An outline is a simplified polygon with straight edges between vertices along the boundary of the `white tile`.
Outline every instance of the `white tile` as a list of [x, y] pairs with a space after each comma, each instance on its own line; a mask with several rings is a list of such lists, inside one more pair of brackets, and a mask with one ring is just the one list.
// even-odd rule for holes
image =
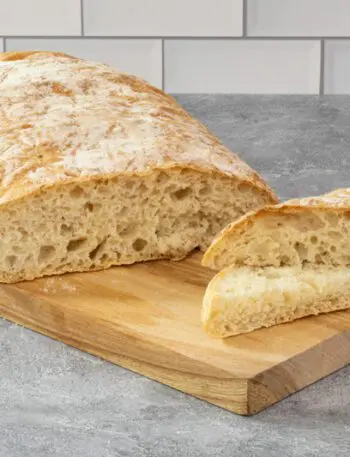
[[243, 0], [84, 0], [84, 29], [86, 35], [132, 36], [241, 36], [243, 19]]
[[0, 39], [0, 52], [3, 52], [4, 50], [4, 41], [1, 37]]
[[247, 9], [247, 27], [248, 35], [253, 36], [301, 36], [306, 37], [339, 36], [350, 36], [350, 0], [248, 0]]
[[325, 56], [324, 63], [325, 67], [324, 76], [324, 92], [327, 94], [350, 94], [350, 41], [343, 40], [325, 41]]
[[32, 35], [38, 36], [51, 35], [81, 35], [81, 17], [80, 0], [0, 0], [0, 35], [19, 36]]
[[141, 77], [158, 87], [162, 87], [162, 51], [161, 40], [148, 39], [90, 39], [86, 38], [76, 39], [47, 39], [7, 39], [7, 51], [28, 50], [48, 50], [65, 52], [72, 55], [90, 60], [99, 61], [109, 64], [121, 70]]
[[233, 40], [166, 40], [165, 45], [165, 89], [172, 93], [263, 93], [286, 94], [292, 93], [305, 94], [314, 94], [319, 92], [320, 45], [319, 41], [287, 40], [251, 40], [247, 41]]

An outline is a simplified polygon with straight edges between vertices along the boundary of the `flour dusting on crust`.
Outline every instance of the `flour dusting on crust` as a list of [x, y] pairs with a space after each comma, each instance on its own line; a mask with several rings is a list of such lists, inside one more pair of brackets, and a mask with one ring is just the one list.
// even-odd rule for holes
[[140, 79], [120, 72], [108, 66], [78, 59], [59, 53], [34, 52], [30, 53], [0, 53], [0, 203], [12, 200], [44, 186], [87, 176], [121, 173], [145, 173], [155, 168], [190, 167], [210, 171], [215, 171], [247, 181], [269, 193], [270, 189], [254, 171], [229, 150], [200, 123], [189, 116], [172, 98]]

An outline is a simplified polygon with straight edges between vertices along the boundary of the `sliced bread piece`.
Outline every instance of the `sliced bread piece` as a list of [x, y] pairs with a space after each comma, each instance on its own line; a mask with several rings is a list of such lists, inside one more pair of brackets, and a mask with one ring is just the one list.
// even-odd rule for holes
[[276, 196], [258, 175], [210, 133], [206, 127], [188, 115], [174, 99], [140, 79], [120, 72], [105, 65], [79, 59], [58, 53], [22, 52], [23, 53], [0, 53], [0, 282], [12, 282], [65, 272], [95, 270], [117, 265], [162, 258], [180, 259], [197, 247], [206, 249], [216, 233], [230, 221], [253, 209], [277, 202]]
[[243, 267], [239, 268], [232, 266], [225, 269], [217, 274], [208, 285], [203, 302], [202, 315], [202, 320], [205, 330], [213, 337], [223, 338], [248, 332], [263, 327], [269, 327], [277, 324], [289, 322], [302, 317], [344, 309], [350, 307], [350, 268], [320, 265], [301, 268], [297, 266], [280, 268], [272, 267], [261, 268]]
[[215, 239], [203, 257], [203, 265], [219, 270], [231, 265], [242, 266], [288, 266], [308, 264], [333, 265], [345, 266], [350, 264], [350, 189], [339, 189], [323, 196], [292, 200], [273, 206], [268, 206], [262, 209], [249, 213], [226, 227]]

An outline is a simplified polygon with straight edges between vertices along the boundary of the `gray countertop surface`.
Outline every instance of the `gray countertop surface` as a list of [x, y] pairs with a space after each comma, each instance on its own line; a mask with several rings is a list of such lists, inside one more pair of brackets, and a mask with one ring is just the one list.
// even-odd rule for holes
[[[239, 457], [278, 457], [301, 456], [334, 457], [350, 455], [350, 366], [301, 391], [263, 412], [250, 418], [241, 417], [186, 395], [13, 324], [0, 319], [0, 457], [94, 457], [125, 456], [204, 457], [208, 456]], [[321, 193], [350, 184], [350, 97], [266, 96], [183, 95], [177, 97], [189, 112], [200, 119], [232, 149], [237, 152], [269, 182], [282, 199]]]

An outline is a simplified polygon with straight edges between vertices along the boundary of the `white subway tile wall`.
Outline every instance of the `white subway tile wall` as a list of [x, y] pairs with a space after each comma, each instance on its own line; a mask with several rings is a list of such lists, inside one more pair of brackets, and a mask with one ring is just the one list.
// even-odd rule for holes
[[350, 94], [350, 40], [333, 40], [331, 41], [326, 41], [325, 46], [325, 62], [324, 85], [324, 92], [327, 94]]
[[248, 0], [247, 32], [252, 36], [301, 37], [350, 36], [350, 0]]
[[0, 35], [10, 35], [25, 36], [29, 35], [40, 36], [47, 36], [60, 35], [64, 36], [81, 34], [81, 5], [80, 0], [0, 0]]
[[154, 85], [174, 93], [288, 93], [308, 94], [326, 93], [333, 94], [350, 93], [350, 0], [0, 0], [0, 50], [12, 51], [36, 49], [61, 51], [85, 58], [105, 62], [122, 70], [142, 77]]
[[286, 41], [269, 41], [261, 40], [257, 41], [199, 40], [168, 40], [165, 44], [165, 70], [166, 80], [165, 89], [170, 92], [177, 93], [205, 92], [234, 93], [286, 93], [313, 94], [318, 93], [320, 76], [319, 69], [320, 44], [316, 41]]
[[64, 39], [40, 38], [36, 39], [11, 38], [7, 40], [6, 51], [34, 50], [48, 50], [65, 52], [65, 53], [90, 60], [103, 62], [113, 66], [123, 71], [140, 76], [159, 88], [162, 88], [162, 41], [159, 39], [141, 40], [137, 39], [92, 39], [76, 38]]
[[228, 37], [241, 36], [243, 28], [243, 0], [84, 0], [84, 30], [86, 35], [133, 36], [213, 36]]

